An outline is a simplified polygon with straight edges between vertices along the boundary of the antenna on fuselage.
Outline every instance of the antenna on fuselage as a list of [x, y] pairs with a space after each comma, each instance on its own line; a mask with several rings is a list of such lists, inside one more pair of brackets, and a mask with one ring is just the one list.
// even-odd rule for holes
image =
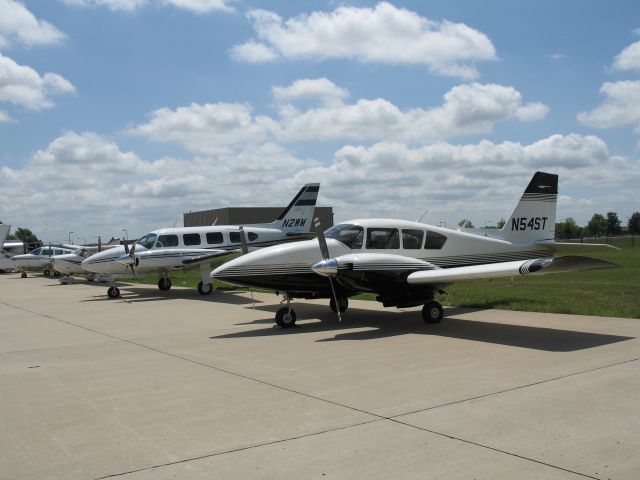
[[422, 215], [418, 218], [416, 222], [418, 223], [429, 213], [430, 209], [426, 209]]

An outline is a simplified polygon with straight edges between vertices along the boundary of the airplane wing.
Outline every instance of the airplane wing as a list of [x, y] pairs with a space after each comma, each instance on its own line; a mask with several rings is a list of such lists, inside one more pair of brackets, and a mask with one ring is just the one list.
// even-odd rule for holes
[[523, 260], [443, 269], [425, 270], [412, 273], [406, 278], [409, 284], [436, 284], [450, 283], [467, 280], [487, 278], [507, 277], [511, 276], [535, 274], [537, 275], [551, 273], [571, 272], [590, 269], [607, 268], [613, 268], [618, 266], [616, 264], [588, 257], [576, 256], [565, 256], [528, 260]]
[[208, 253], [200, 255], [196, 255], [183, 259], [182, 262], [185, 265], [189, 265], [203, 262], [219, 257], [236, 253], [237, 253], [241, 250], [238, 249], [234, 250], [221, 250], [209, 251], [212, 253]]

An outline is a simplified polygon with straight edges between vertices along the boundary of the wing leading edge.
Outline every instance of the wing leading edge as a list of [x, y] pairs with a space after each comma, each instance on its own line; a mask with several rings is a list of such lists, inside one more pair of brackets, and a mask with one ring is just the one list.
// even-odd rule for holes
[[588, 257], [576, 256], [564, 256], [529, 260], [523, 260], [445, 269], [427, 270], [415, 272], [408, 276], [407, 281], [411, 284], [440, 284], [457, 282], [467, 280], [505, 277], [534, 274], [538, 275], [552, 273], [573, 272], [582, 270], [619, 267], [616, 264]]

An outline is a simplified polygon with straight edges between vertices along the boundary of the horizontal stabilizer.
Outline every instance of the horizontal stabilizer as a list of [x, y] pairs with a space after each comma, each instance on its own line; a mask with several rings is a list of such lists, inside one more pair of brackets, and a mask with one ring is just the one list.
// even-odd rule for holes
[[613, 268], [619, 266], [612, 263], [588, 257], [576, 256], [565, 256], [530, 260], [524, 260], [442, 269], [419, 271], [409, 275], [407, 281], [411, 284], [431, 284], [436, 285], [467, 280], [493, 278], [535, 274], [537, 275], [551, 273], [571, 272], [590, 269]]
[[608, 244], [577, 243], [569, 242], [554, 242], [549, 244], [555, 251], [559, 250], [570, 253], [572, 250], [578, 252], [583, 252], [587, 250], [622, 250], [615, 246]]

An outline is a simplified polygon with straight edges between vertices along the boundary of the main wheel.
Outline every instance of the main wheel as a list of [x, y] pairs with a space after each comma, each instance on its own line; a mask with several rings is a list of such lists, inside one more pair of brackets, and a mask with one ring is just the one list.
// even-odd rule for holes
[[294, 310], [287, 307], [283, 307], [278, 310], [276, 314], [275, 319], [277, 325], [283, 328], [289, 328], [294, 326], [296, 321], [296, 315]]
[[443, 309], [440, 303], [436, 301], [430, 301], [423, 306], [422, 312], [422, 316], [424, 321], [429, 324], [433, 324], [441, 322], [443, 315]]
[[170, 279], [166, 277], [161, 277], [158, 282], [158, 288], [162, 291], [167, 291], [171, 289], [172, 284]]
[[22, 272], [21, 274], [21, 278], [27, 278], [27, 274], [26, 272]]
[[107, 293], [110, 298], [114, 299], [119, 297], [120, 296], [120, 292], [118, 288], [114, 286], [110, 286], [107, 292]]
[[213, 285], [210, 283], [205, 284], [201, 281], [198, 282], [197, 289], [200, 295], [208, 295], [212, 293], [213, 289]]
[[51, 270], [46, 268], [43, 272], [45, 276], [49, 277], [51, 274]]
[[[348, 298], [344, 297], [338, 297], [338, 306], [341, 313], [344, 312], [348, 309], [349, 301], [348, 303]], [[331, 298], [330, 301], [330, 308], [335, 314], [337, 311], [335, 303], [335, 302], [333, 298]]]

